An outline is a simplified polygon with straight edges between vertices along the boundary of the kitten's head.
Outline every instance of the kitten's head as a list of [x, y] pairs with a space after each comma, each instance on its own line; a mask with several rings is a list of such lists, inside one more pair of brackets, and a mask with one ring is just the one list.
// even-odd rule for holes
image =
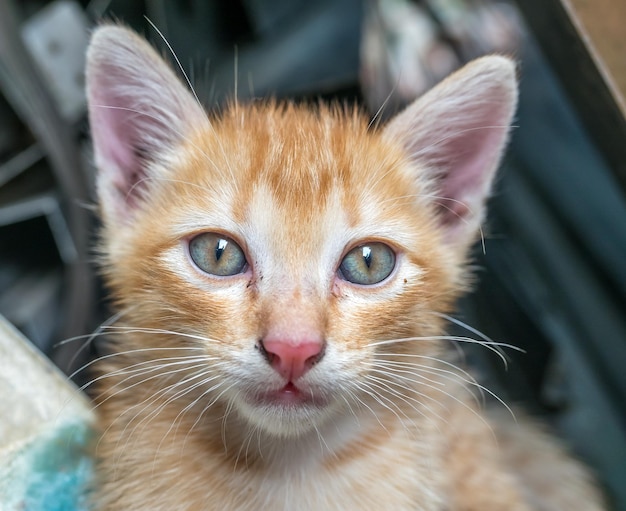
[[191, 354], [187, 367], [176, 366], [175, 378], [199, 384], [185, 397], [206, 405], [221, 402], [267, 432], [294, 435], [351, 408], [384, 406], [386, 397], [373, 396], [395, 391], [385, 380], [390, 370], [419, 359], [423, 365], [436, 353], [441, 313], [450, 310], [465, 281], [465, 255], [483, 219], [483, 205], [503, 149], [517, 96], [513, 62], [498, 56], [475, 61], [427, 93], [381, 129], [369, 128], [367, 119], [356, 111], [334, 107], [308, 108], [270, 103], [232, 106], [217, 118], [209, 119], [192, 94], [145, 41], [122, 27], [108, 26], [96, 30], [87, 56], [89, 109], [97, 167], [107, 281], [128, 325], [137, 331], [119, 338], [116, 350], [137, 350], [132, 361], [151, 360], [168, 353]]

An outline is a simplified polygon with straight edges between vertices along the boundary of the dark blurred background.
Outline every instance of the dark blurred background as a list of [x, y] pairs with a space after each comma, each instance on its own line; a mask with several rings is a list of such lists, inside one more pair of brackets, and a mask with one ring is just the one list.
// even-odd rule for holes
[[[521, 402], [534, 413], [543, 417], [597, 473], [617, 509], [626, 510], [626, 182], [618, 153], [626, 148], [626, 139], [607, 122], [615, 113], [601, 84], [570, 26], [560, 37], [559, 18], [545, 3], [486, 0], [377, 0], [238, 0], [234, 1], [96, 0], [86, 1], [0, 0], [0, 312], [69, 375], [98, 352], [88, 335], [110, 316], [93, 259], [93, 247], [98, 225], [94, 215], [93, 176], [85, 108], [83, 65], [90, 28], [103, 19], [117, 19], [133, 27], [169, 54], [150, 20], [169, 42], [209, 111], [236, 94], [239, 100], [270, 95], [302, 101], [325, 99], [359, 103], [372, 114], [388, 117], [466, 61], [490, 52], [511, 54], [520, 61], [521, 99], [512, 140], [492, 201], [484, 246], [475, 247], [479, 281], [474, 292], [462, 301], [458, 318], [495, 340], [520, 346], [526, 353], [510, 351], [508, 368], [485, 350], [467, 350], [489, 385], [508, 402]], [[583, 79], [595, 84], [596, 90], [578, 87]]]

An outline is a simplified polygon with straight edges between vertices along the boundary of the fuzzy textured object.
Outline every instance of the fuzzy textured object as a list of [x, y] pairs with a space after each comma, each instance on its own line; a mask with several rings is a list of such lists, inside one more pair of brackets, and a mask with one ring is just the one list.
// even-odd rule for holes
[[92, 463], [90, 451], [93, 417], [90, 404], [70, 382], [16, 330], [0, 315], [0, 427], [0, 506], [3, 511], [78, 511], [86, 509], [85, 492], [92, 473]]

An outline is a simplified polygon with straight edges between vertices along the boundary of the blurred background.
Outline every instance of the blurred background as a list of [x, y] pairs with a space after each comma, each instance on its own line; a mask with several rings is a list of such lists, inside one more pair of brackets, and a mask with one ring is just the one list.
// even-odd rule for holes
[[[94, 262], [93, 249], [98, 225], [94, 213], [93, 177], [84, 97], [84, 55], [90, 28], [103, 19], [117, 19], [135, 28], [169, 55], [152, 22], [169, 42], [209, 111], [236, 94], [239, 100], [270, 95], [302, 101], [335, 100], [361, 104], [373, 116], [388, 117], [466, 61], [489, 52], [512, 54], [520, 62], [521, 99], [510, 147], [492, 200], [484, 247], [476, 247], [475, 258], [479, 280], [474, 292], [462, 301], [458, 318], [495, 340], [520, 346], [526, 353], [510, 352], [508, 367], [485, 351], [464, 349], [494, 390], [508, 402], [519, 402], [544, 418], [596, 472], [617, 510], [626, 510], [626, 111], [619, 93], [619, 83], [597, 57], [610, 33], [601, 34], [599, 46], [591, 49], [569, 0], [529, 0], [522, 2], [491, 0], [235, 0], [231, 1], [99, 0], [0, 0], [0, 312], [69, 375], [97, 354], [97, 344], [85, 337], [110, 316]], [[598, 16], [613, 23], [626, 22], [626, 8], [613, 0], [601, 0], [594, 5]], [[604, 9], [613, 2], [618, 11]]]

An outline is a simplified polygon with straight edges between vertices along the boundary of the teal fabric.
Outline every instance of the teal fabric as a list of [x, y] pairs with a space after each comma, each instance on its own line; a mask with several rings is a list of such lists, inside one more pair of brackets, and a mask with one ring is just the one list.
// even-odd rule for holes
[[27, 511], [88, 511], [88, 489], [93, 475], [93, 460], [91, 454], [93, 433], [87, 425], [81, 424], [68, 425], [36, 438], [32, 443], [24, 447], [18, 454], [19, 460], [14, 460], [10, 487], [14, 497], [12, 509], [23, 509]]

